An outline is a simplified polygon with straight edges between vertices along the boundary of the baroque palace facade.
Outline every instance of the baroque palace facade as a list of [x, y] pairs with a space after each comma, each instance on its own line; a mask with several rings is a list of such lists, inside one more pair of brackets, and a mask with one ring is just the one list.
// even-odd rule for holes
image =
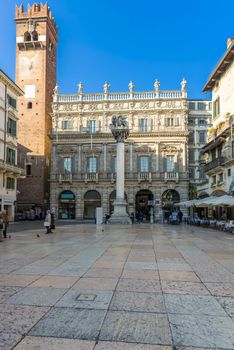
[[[192, 128], [197, 129], [197, 125], [189, 125], [189, 120], [197, 120], [200, 113], [204, 120], [203, 128], [206, 136], [210, 115], [210, 106], [209, 101], [192, 102], [192, 111], [189, 110], [189, 101], [187, 97], [187, 84], [183, 78], [180, 90], [168, 91], [160, 90], [160, 83], [156, 80], [154, 84], [154, 90], [147, 92], [135, 92], [133, 83], [129, 82], [129, 92], [112, 93], [109, 91], [110, 85], [106, 82], [103, 87], [103, 93], [91, 94], [83, 94], [83, 84], [78, 84], [78, 93], [71, 95], [59, 94], [57, 85], [54, 91], [52, 110], [52, 129], [50, 135], [52, 142], [50, 186], [51, 195], [50, 204], [57, 217], [61, 219], [94, 219], [96, 207], [103, 207], [104, 215], [111, 214], [115, 197], [115, 187], [116, 177], [115, 173], [116, 145], [109, 127], [112, 117], [121, 115], [127, 118], [131, 134], [125, 143], [125, 194], [128, 205], [128, 213], [142, 212], [147, 220], [153, 213], [155, 221], [162, 221], [169, 213], [175, 202], [188, 200], [191, 169], [194, 168], [192, 177], [199, 179], [197, 173], [198, 159], [193, 160], [189, 169], [189, 136]], [[192, 141], [191, 150], [198, 147]], [[206, 143], [205, 139], [201, 141], [200, 147]]]

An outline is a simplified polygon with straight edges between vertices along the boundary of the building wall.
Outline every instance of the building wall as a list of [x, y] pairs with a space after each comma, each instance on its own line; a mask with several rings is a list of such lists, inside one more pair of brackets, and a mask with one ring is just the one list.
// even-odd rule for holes
[[[9, 220], [14, 220], [15, 214], [16, 188], [17, 184], [17, 180], [19, 177], [24, 175], [23, 170], [18, 167], [17, 162], [17, 123], [18, 119], [17, 100], [22, 93], [18, 87], [10, 79], [6, 74], [0, 71], [0, 210], [7, 210], [9, 218]], [[15, 154], [15, 158], [9, 159], [9, 150]]]
[[[136, 194], [141, 190], [150, 190], [154, 197], [155, 220], [162, 220], [163, 194], [166, 190], [178, 191], [181, 200], [188, 200], [188, 172], [188, 101], [185, 92], [178, 91], [162, 92], [157, 96], [155, 92], [139, 93], [128, 93], [64, 95], [55, 94], [53, 105], [53, 127], [51, 135], [53, 144], [50, 181], [51, 185], [51, 207], [58, 213], [59, 195], [64, 191], [70, 190], [76, 195], [76, 219], [83, 219], [84, 211], [84, 195], [90, 190], [97, 190], [101, 196], [101, 204], [104, 209], [104, 214], [109, 214], [109, 201], [110, 195], [115, 189], [115, 173], [111, 159], [116, 153], [116, 145], [109, 128], [113, 115], [123, 115], [128, 121], [130, 129], [130, 134], [125, 144], [125, 191], [128, 199], [129, 213], [136, 211]], [[87, 159], [91, 156], [99, 157], [97, 175], [91, 178], [87, 169]], [[143, 173], [139, 168], [139, 156], [150, 156], [149, 171]], [[61, 165], [64, 157], [73, 158], [71, 173], [64, 173]], [[170, 171], [166, 169], [165, 160], [167, 156], [174, 158], [174, 169]], [[91, 135], [88, 131], [91, 122], [96, 119], [96, 132]], [[142, 131], [141, 119], [147, 119], [147, 124]]]
[[[34, 4], [25, 11], [22, 6], [16, 8], [16, 83], [25, 91], [25, 95], [19, 100], [19, 119], [18, 136], [19, 148], [22, 152], [19, 155], [19, 161], [25, 168], [27, 164], [32, 169], [27, 174], [27, 178], [23, 181], [19, 181], [18, 189], [20, 193], [17, 199], [20, 204], [33, 204], [39, 206], [43, 206], [49, 200], [49, 184], [48, 179], [49, 175], [51, 144], [48, 134], [51, 129], [51, 116], [50, 118], [52, 96], [53, 90], [56, 84], [56, 56], [57, 34], [57, 28], [47, 4], [43, 5], [38, 4]], [[27, 42], [26, 33], [37, 32], [38, 40], [31, 39]]]

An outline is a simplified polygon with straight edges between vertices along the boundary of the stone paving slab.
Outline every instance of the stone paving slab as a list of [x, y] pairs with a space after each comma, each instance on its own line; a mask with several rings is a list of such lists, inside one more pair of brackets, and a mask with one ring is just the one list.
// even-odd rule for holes
[[200, 282], [199, 278], [198, 278], [194, 272], [176, 271], [168, 271], [160, 270], [159, 272], [161, 280], [171, 281], [194, 282]]
[[234, 284], [230, 283], [205, 283], [206, 286], [212, 295], [217, 296], [233, 296], [234, 298]]
[[162, 292], [160, 283], [159, 282], [159, 281], [153, 279], [151, 280], [135, 279], [131, 279], [123, 278], [125, 279], [120, 279], [118, 283], [117, 288], [118, 291], [145, 292], [153, 292], [160, 293]]
[[[74, 308], [95, 309], [108, 309], [113, 293], [112, 291], [105, 291], [92, 289], [88, 290], [80, 289], [71, 289], [64, 295], [56, 305], [56, 307], [69, 307]], [[78, 300], [80, 295], [84, 296], [87, 295], [87, 298], [93, 300], [88, 300], [84, 298], [81, 299], [83, 300]]]
[[12, 287], [6, 286], [8, 287], [0, 287], [0, 303], [2, 303], [9, 299], [10, 297], [20, 291], [23, 288], [17, 287]]
[[166, 281], [162, 281], [162, 289], [164, 293], [168, 293], [177, 294], [175, 293], [182, 294], [202, 295], [210, 295], [209, 291], [208, 290], [202, 283], [192, 282], [178, 282]]
[[159, 271], [160, 270], [169, 271], [193, 271], [193, 270], [190, 265], [189, 265], [185, 263], [181, 263], [175, 262], [176, 263], [170, 262], [160, 262], [160, 261], [157, 263]]
[[93, 310], [85, 309], [63, 308], [54, 308], [41, 320], [37, 323], [29, 333], [30, 336], [36, 336], [64, 338], [76, 339], [93, 340], [97, 339], [107, 310]]
[[14, 349], [15, 350], [93, 350], [95, 345], [94, 341], [79, 340], [67, 339], [60, 338], [42, 337], [36, 337], [28, 336], [20, 342]]
[[217, 349], [217, 348], [234, 350], [234, 324], [232, 320], [228, 317], [207, 316], [203, 315], [184, 315], [182, 316], [173, 314], [169, 314], [169, 319], [172, 331], [173, 341], [174, 339], [174, 345], [179, 346], [187, 346], [208, 348], [212, 348]]
[[3, 349], [11, 349], [11, 346], [18, 342], [22, 337], [25, 334], [46, 314], [49, 309], [44, 307], [19, 306], [2, 304], [0, 307], [0, 343]]
[[99, 339], [101, 340], [114, 341], [116, 342], [121, 341], [126, 342], [141, 343], [163, 345], [171, 345], [171, 338], [169, 326], [167, 318], [165, 314], [156, 314], [146, 313], [128, 312], [112, 311], [108, 311], [106, 318], [102, 327]]
[[12, 274], [0, 274], [0, 286], [4, 286], [21, 287], [25, 287], [27, 286], [39, 278], [38, 276], [28, 276]]
[[8, 304], [25, 305], [46, 306], [52, 306], [66, 293], [67, 289], [59, 288], [40, 288], [34, 287], [36, 288], [27, 287], [17, 293], [8, 299], [7, 302]]
[[79, 278], [75, 277], [69, 277], [61, 276], [63, 277], [57, 276], [44, 276], [42, 277], [41, 277], [31, 284], [30, 283], [30, 287], [47, 287], [60, 288], [69, 288], [77, 282]]
[[170, 346], [150, 345], [142, 344], [137, 344], [121, 342], [103, 342], [101, 341], [96, 345], [95, 350], [172, 350], [172, 347]]
[[114, 269], [108, 268], [93, 268], [93, 267], [87, 271], [84, 275], [83, 277], [106, 278], [118, 278], [121, 276], [122, 272], [122, 268], [117, 268], [119, 269], [113, 268]]
[[121, 277], [122, 278], [135, 279], [154, 280], [159, 280], [159, 276], [158, 271], [154, 270], [146, 270], [142, 269], [136, 270], [138, 269], [126, 270], [124, 269], [122, 274]]
[[164, 313], [166, 312], [164, 302], [163, 296], [161, 294], [149, 293], [124, 292], [115, 292], [110, 307], [111, 310], [120, 311], [126, 311], [147, 312]]
[[124, 266], [125, 269], [135, 269], [152, 270], [157, 270], [158, 268], [156, 263], [152, 263], [136, 262], [127, 262]]
[[118, 280], [117, 278], [113, 279], [109, 278], [81, 278], [73, 287], [73, 289], [86, 289], [105, 290], [114, 290], [116, 287]]
[[227, 313], [229, 316], [234, 317], [234, 297], [217, 297], [216, 299], [224, 309]]
[[189, 315], [191, 314], [196, 315], [196, 314], [216, 316], [228, 316], [224, 310], [216, 300], [214, 297], [210, 296], [185, 295], [177, 294], [165, 294], [165, 300], [166, 308], [168, 313], [181, 314], [185, 314]]

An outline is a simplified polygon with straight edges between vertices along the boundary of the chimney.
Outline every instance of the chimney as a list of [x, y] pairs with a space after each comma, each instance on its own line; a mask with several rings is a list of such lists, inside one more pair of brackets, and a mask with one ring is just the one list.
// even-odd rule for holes
[[229, 48], [232, 44], [234, 42], [234, 38], [228, 38], [227, 41], [227, 49], [229, 49]]

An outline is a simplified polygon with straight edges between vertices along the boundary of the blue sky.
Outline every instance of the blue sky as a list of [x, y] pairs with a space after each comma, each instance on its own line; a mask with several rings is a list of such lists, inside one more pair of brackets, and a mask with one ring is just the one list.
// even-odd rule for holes
[[[105, 81], [111, 82], [111, 91], [127, 91], [130, 79], [134, 82], [136, 91], [152, 90], [155, 77], [161, 82], [161, 90], [180, 89], [180, 82], [184, 76], [188, 82], [189, 98], [208, 98], [201, 91], [210, 73], [226, 49], [226, 39], [234, 36], [233, 16], [234, 8], [234, 0], [226, 0], [223, 4], [217, 0], [182, 0], [178, 1], [170, 0], [147, 0], [143, 1], [137, 0], [49, 0], [49, 4], [59, 28], [57, 79], [61, 92], [68, 93], [76, 93], [78, 81], [84, 82], [84, 92], [100, 92]], [[34, 1], [0, 0], [0, 66], [10, 77], [14, 78], [15, 60], [15, 30], [14, 19], [15, 4], [23, 3], [25, 5]]]

